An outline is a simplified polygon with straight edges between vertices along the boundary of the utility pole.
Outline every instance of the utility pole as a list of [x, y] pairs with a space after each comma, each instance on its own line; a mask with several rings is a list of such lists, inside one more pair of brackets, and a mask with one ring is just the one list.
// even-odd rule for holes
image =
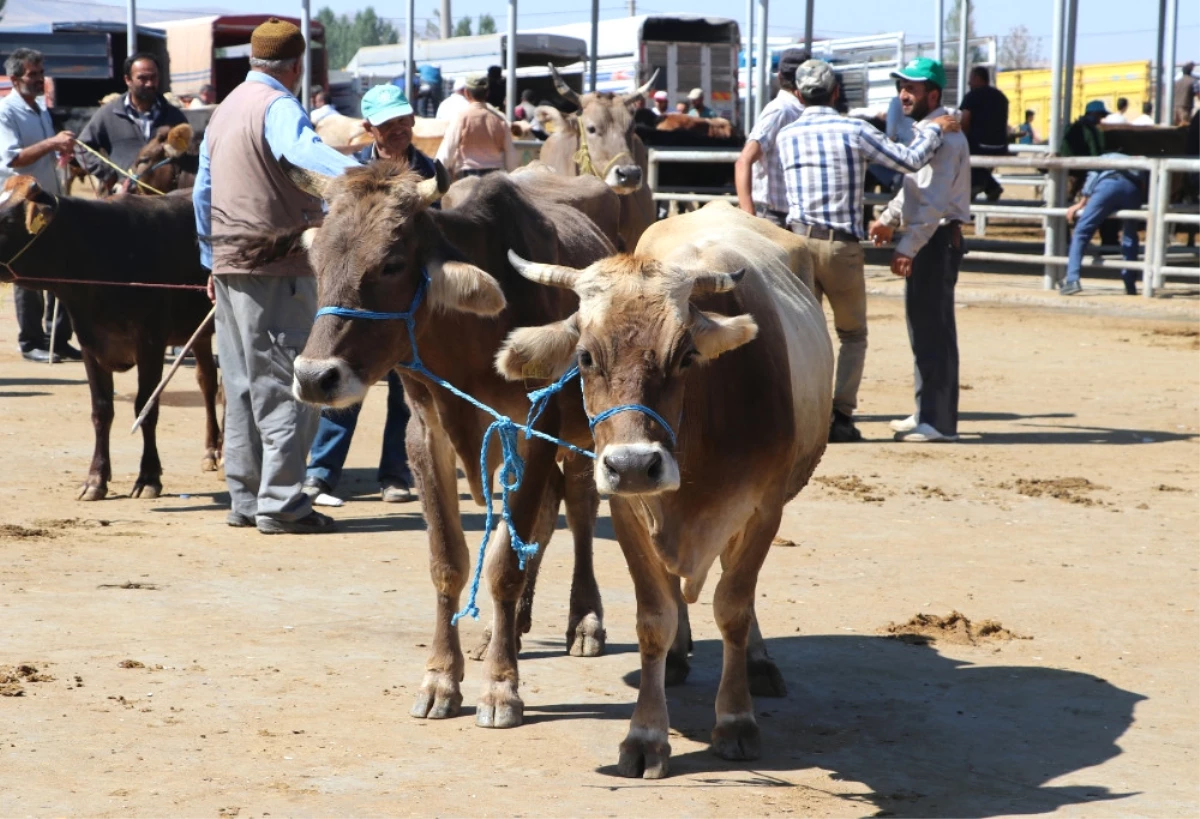
[[441, 0], [440, 7], [440, 35], [441, 39], [449, 39], [451, 34], [451, 5], [450, 0]]
[[636, 16], [636, 0], [629, 0], [628, 5], [628, 17]]

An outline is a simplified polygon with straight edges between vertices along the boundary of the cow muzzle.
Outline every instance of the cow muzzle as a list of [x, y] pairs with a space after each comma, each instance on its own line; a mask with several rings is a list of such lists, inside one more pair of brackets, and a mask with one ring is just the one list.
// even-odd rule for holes
[[339, 408], [361, 402], [366, 392], [366, 386], [354, 373], [347, 362], [340, 358], [314, 359], [300, 356], [294, 362], [293, 394], [297, 399], [306, 403]]
[[641, 167], [635, 164], [617, 165], [610, 169], [605, 180], [606, 184], [620, 194], [627, 194], [637, 191], [642, 186], [643, 176]]
[[639, 443], [634, 444], [606, 446], [596, 460], [595, 477], [598, 490], [602, 495], [630, 495], [653, 494], [677, 490], [680, 484], [679, 468], [676, 459], [665, 447], [657, 443]]

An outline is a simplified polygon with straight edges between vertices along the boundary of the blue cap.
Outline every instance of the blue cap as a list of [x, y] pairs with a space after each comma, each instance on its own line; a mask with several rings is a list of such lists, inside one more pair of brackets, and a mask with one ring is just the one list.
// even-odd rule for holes
[[1107, 110], [1104, 102], [1100, 100], [1094, 100], [1087, 103], [1085, 107], [1085, 115], [1092, 114], [1103, 116], [1107, 116], [1110, 112]]
[[412, 115], [414, 111], [403, 91], [395, 85], [386, 84], [373, 87], [366, 92], [361, 101], [361, 109], [363, 117], [373, 126], [378, 126], [393, 119], [404, 116]]

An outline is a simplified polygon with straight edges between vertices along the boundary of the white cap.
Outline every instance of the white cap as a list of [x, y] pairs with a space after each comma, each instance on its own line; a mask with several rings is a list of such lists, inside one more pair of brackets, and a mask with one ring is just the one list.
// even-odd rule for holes
[[466, 86], [466, 77], [460, 76], [454, 80], [453, 87], [453, 91], [457, 92], [458, 91], [465, 90]]

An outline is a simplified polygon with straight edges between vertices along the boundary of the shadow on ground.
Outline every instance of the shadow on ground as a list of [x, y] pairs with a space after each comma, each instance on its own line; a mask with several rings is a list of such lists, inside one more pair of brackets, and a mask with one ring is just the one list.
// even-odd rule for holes
[[[689, 775], [689, 780], [667, 779], [662, 785], [794, 786], [786, 774], [816, 767], [830, 772], [834, 779], [863, 784], [870, 792], [841, 797], [869, 816], [979, 817], [1049, 813], [1068, 805], [1121, 799], [1133, 794], [1108, 789], [1097, 774], [1075, 775], [1079, 785], [1049, 785], [1049, 781], [1096, 766], [1122, 753], [1117, 742], [1132, 722], [1136, 704], [1146, 698], [1086, 673], [1038, 667], [973, 664], [941, 655], [936, 649], [879, 637], [811, 636], [768, 640], [769, 649], [786, 677], [790, 694], [782, 699], [756, 698], [755, 709], [762, 733], [763, 757], [751, 762], [726, 762], [705, 750], [672, 757], [671, 775]], [[706, 744], [713, 724], [713, 704], [720, 673], [720, 641], [697, 642], [687, 685], [668, 689], [672, 729]], [[631, 717], [635, 695], [631, 690], [628, 703], [526, 707], [533, 720], [589, 716], [624, 721]], [[600, 769], [620, 788], [614, 765]], [[635, 687], [640, 673], [633, 670], [624, 680]], [[613, 763], [623, 730], [614, 732]]]

